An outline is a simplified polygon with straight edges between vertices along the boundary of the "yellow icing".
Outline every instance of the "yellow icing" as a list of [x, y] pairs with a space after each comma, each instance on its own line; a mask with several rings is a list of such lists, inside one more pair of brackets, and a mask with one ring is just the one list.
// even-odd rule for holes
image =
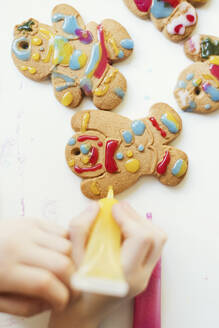
[[111, 34], [112, 33], [106, 32], [105, 35], [106, 40], [111, 46], [113, 50], [116, 57], [117, 57], [119, 53], [119, 49], [118, 48], [115, 40]]
[[202, 82], [202, 79], [199, 79], [195, 80], [195, 82], [199, 87]]
[[126, 156], [130, 158], [133, 157], [133, 153], [130, 149], [129, 151], [127, 151], [126, 155], [128, 155]]
[[132, 173], [136, 173], [140, 168], [140, 164], [139, 160], [135, 159], [131, 159], [129, 160], [125, 163], [125, 167], [128, 172]]
[[98, 196], [99, 194], [100, 196], [100, 191], [98, 186], [97, 186], [96, 182], [93, 182], [90, 187], [91, 190], [93, 194]]
[[69, 162], [68, 160], [68, 164], [71, 168], [72, 167], [75, 165], [75, 161], [74, 160], [70, 160]]
[[78, 63], [79, 61], [80, 68], [82, 68], [86, 65], [87, 61], [87, 55], [84, 53], [83, 52], [79, 58], [78, 59]]
[[181, 177], [186, 173], [188, 165], [187, 167], [187, 165], [186, 161], [183, 160], [181, 167], [181, 168], [178, 174], [176, 174], [176, 177], [180, 178]]
[[209, 80], [211, 80], [215, 82], [218, 88], [219, 86], [219, 82], [216, 77], [210, 74], [204, 74], [202, 75], [204, 79]]
[[94, 94], [94, 95], [99, 96], [104, 96], [107, 92], [109, 89], [109, 85], [115, 77], [118, 71], [116, 68], [115, 70], [111, 71], [110, 74], [107, 75], [104, 79], [101, 86], [95, 89]]
[[88, 113], [87, 113], [83, 116], [81, 128], [81, 132], [86, 132], [89, 122], [90, 118], [90, 114]]
[[90, 159], [88, 156], [82, 156], [81, 160], [83, 164], [88, 164]]
[[39, 61], [40, 59], [40, 54], [39, 53], [35, 53], [32, 55], [32, 59], [35, 61]]
[[22, 66], [19, 68], [23, 71], [29, 71], [30, 74], [35, 74], [37, 71], [35, 67], [29, 66], [31, 67], [26, 66]]
[[32, 42], [33, 45], [40, 46], [42, 43], [42, 39], [38, 38], [39, 37], [34, 37], [31, 42]]
[[210, 59], [209, 63], [210, 62], [212, 64], [219, 65], [219, 56], [211, 56]]
[[72, 103], [73, 99], [73, 94], [72, 96], [71, 92], [66, 92], [63, 96], [61, 102], [64, 106], [68, 106]]

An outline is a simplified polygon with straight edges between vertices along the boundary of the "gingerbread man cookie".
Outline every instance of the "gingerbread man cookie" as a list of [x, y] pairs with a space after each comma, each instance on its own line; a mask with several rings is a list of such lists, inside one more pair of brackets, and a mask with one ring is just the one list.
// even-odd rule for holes
[[177, 42], [181, 41], [186, 38], [192, 33], [196, 26], [198, 18], [195, 8], [190, 4], [186, 1], [180, 0], [124, 0], [126, 4], [132, 12], [141, 17], [146, 18], [150, 17], [158, 29], [164, 33], [166, 37], [172, 41]]
[[117, 22], [111, 19], [105, 19], [99, 25], [94, 22], [90, 22], [86, 27], [80, 15], [73, 7], [63, 4], [55, 7], [52, 14], [52, 18], [53, 26], [44, 25], [32, 18], [22, 24], [15, 27], [14, 34], [14, 40], [12, 46], [12, 56], [16, 66], [25, 76], [33, 80], [40, 81], [51, 76], [56, 97], [62, 104], [71, 108], [77, 107], [80, 103], [84, 95], [92, 97], [96, 108], [107, 110], [112, 110], [121, 103], [126, 91], [126, 80], [122, 74], [117, 69], [112, 67], [112, 64], [126, 59], [132, 53], [133, 47], [133, 42], [124, 27]]
[[175, 96], [179, 106], [182, 110], [190, 112], [204, 113], [207, 114], [219, 109], [219, 39], [213, 36], [201, 35], [195, 35], [185, 42], [184, 49], [187, 56], [191, 59], [196, 62], [188, 67], [180, 74], [175, 91]]
[[83, 179], [81, 186], [82, 191], [85, 196], [92, 199], [104, 198], [107, 194], [109, 186], [113, 186], [114, 192], [117, 194], [132, 186], [142, 175], [152, 175], [158, 178], [161, 183], [170, 186], [174, 186], [180, 183], [187, 172], [188, 162], [187, 155], [182, 151], [167, 145], [179, 135], [182, 128], [182, 123], [178, 114], [170, 107], [162, 102], [154, 105], [151, 109], [148, 117], [138, 120], [132, 121], [127, 118], [111, 112], [85, 111], [76, 113], [72, 119], [72, 126], [76, 133], [69, 141], [66, 147], [66, 156], [67, 162], [73, 173]]

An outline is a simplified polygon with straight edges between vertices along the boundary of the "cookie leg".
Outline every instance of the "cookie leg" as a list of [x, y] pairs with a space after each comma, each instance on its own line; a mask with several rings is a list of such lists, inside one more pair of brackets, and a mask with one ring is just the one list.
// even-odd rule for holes
[[125, 59], [131, 55], [134, 45], [133, 41], [128, 33], [124, 27], [116, 21], [111, 19], [106, 19], [101, 22], [101, 24], [103, 27], [105, 40], [105, 44], [107, 49], [109, 59], [113, 62], [117, 62]]
[[105, 110], [111, 110], [118, 106], [122, 101], [125, 95], [127, 88], [127, 83], [125, 77], [116, 69], [112, 67], [110, 67], [105, 77], [102, 81], [100, 85], [94, 90], [93, 95], [93, 101], [95, 106], [100, 109]]
[[74, 108], [78, 106], [80, 103], [82, 99], [82, 92], [80, 86], [76, 85], [76, 81], [74, 77], [71, 77], [64, 72], [65, 73], [57, 72], [57, 71], [52, 73], [52, 82], [54, 89], [55, 95], [59, 102], [65, 106], [70, 108]]
[[188, 159], [186, 154], [180, 150], [177, 149], [172, 147], [166, 146], [159, 150], [158, 155], [158, 161], [155, 173], [154, 175], [157, 177], [162, 184], [170, 186], [175, 186], [179, 184], [184, 177], [187, 171], [188, 165]]

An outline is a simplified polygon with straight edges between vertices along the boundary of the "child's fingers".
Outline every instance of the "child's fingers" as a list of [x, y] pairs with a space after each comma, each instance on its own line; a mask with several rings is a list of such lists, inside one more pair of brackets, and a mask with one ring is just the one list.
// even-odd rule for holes
[[25, 265], [37, 267], [51, 272], [68, 285], [71, 277], [74, 272], [74, 267], [72, 259], [69, 257], [51, 250], [37, 246], [34, 246], [29, 249], [25, 250], [21, 256], [21, 262]]
[[31, 297], [35, 297], [44, 301], [52, 306], [55, 310], [60, 311], [64, 309], [68, 302], [70, 296], [69, 291], [63, 283], [51, 273], [45, 270], [38, 268], [33, 268], [23, 265], [18, 265], [8, 276], [6, 280], [5, 278], [5, 283], [2, 287], [2, 292], [19, 294]]
[[80, 264], [84, 254], [84, 250], [86, 242], [91, 226], [98, 214], [100, 207], [99, 209], [99, 204], [96, 202], [92, 202], [87, 209], [83, 212], [77, 217], [72, 220], [70, 224], [70, 235], [72, 243], [73, 255], [74, 262], [77, 268]]
[[48, 304], [42, 302], [42, 301], [38, 300], [34, 300], [26, 297], [20, 296], [6, 295], [2, 295], [4, 296], [0, 296], [0, 311], [4, 313], [20, 316], [24, 317], [28, 317], [39, 314], [47, 310], [49, 310], [49, 308]]
[[60, 236], [66, 238], [68, 237], [68, 230], [63, 227], [58, 225], [54, 223], [50, 223], [45, 221], [40, 220], [36, 220], [36, 225], [41, 229], [46, 232]]
[[36, 244], [42, 247], [44, 247], [63, 254], [67, 255], [71, 255], [72, 251], [72, 243], [68, 240], [57, 235], [50, 234], [41, 230], [37, 230], [34, 236]]

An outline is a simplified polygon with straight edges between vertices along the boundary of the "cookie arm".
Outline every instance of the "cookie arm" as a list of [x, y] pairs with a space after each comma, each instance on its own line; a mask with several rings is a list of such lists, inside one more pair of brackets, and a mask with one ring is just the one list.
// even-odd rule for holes
[[[84, 132], [87, 130], [95, 130], [100, 132], [107, 137], [111, 137], [116, 139], [120, 139], [120, 132], [122, 128], [126, 128], [130, 126], [130, 121], [128, 118], [109, 112], [92, 110], [90, 111], [82, 111], [78, 112], [73, 116], [72, 121], [72, 127], [75, 131], [79, 131], [84, 130]], [[82, 125], [85, 127], [82, 129]]]
[[157, 103], [151, 107], [148, 118], [147, 118], [151, 127], [151, 130], [153, 134], [154, 138], [155, 144], [167, 144], [171, 142], [173, 140], [180, 134], [182, 127], [182, 122], [180, 116], [178, 115], [174, 109], [173, 109], [168, 105], [164, 103]]
[[109, 58], [112, 62], [117, 62], [123, 60], [124, 60], [131, 55], [132, 51], [133, 51], [134, 43], [127, 31], [121, 24], [114, 20], [110, 19], [106, 19], [101, 22], [101, 25], [104, 27], [105, 43], [107, 50]]

